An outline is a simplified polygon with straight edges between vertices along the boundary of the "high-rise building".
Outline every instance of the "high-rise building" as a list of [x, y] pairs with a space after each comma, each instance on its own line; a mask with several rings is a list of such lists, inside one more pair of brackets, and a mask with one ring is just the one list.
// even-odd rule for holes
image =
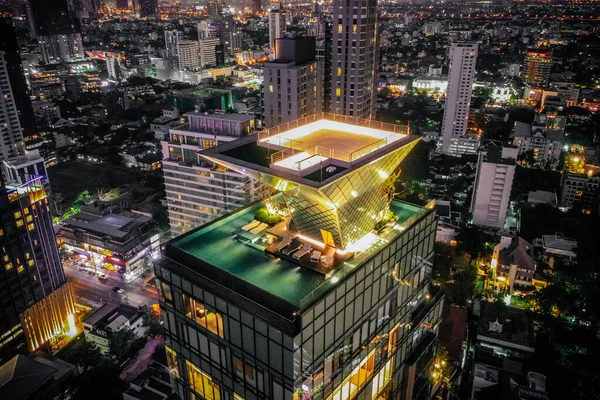
[[553, 52], [546, 49], [539, 49], [535, 50], [528, 50], [524, 62], [522, 73], [524, 80], [528, 83], [542, 88], [546, 86], [548, 82], [553, 58]]
[[[424, 208], [397, 201], [390, 201], [382, 193], [384, 182], [419, 140], [407, 134], [408, 128], [348, 117], [319, 115], [296, 121], [290, 130], [284, 126], [202, 151], [199, 156], [240, 171], [277, 189], [278, 195], [240, 209], [167, 243], [163, 257], [155, 265], [165, 329], [166, 352], [174, 387], [180, 398], [289, 400], [296, 399], [406, 399], [429, 398], [442, 377], [435, 373], [436, 346], [444, 294], [429, 285], [437, 220], [432, 204]], [[381, 143], [381, 138], [390, 138], [385, 144], [361, 151], [365, 145]], [[320, 157], [315, 149], [322, 146], [333, 151]], [[303, 144], [306, 152], [296, 153], [294, 144]]]
[[260, 0], [252, 0], [252, 12], [254, 15], [258, 15], [262, 13], [262, 1]]
[[45, 0], [28, 0], [27, 8], [31, 34], [33, 38], [37, 38], [40, 52], [44, 63], [56, 63], [75, 60], [84, 58], [84, 51], [81, 33], [81, 27], [79, 19], [75, 16], [74, 11], [70, 9], [69, 4], [67, 0], [60, 0], [49, 2]]
[[177, 30], [164, 30], [165, 40], [165, 57], [174, 57], [178, 56], [178, 46], [179, 42], [182, 38], [182, 33]]
[[500, 229], [504, 227], [509, 204], [510, 195], [518, 156], [518, 149], [514, 147], [502, 147], [489, 145], [487, 149], [480, 150], [476, 175], [471, 204], [471, 211], [473, 215], [473, 224], [482, 227]]
[[5, 361], [17, 352], [33, 351], [43, 346], [48, 350], [53, 350], [58, 343], [74, 329], [74, 301], [61, 264], [47, 199], [44, 187], [39, 178], [30, 176], [28, 181], [22, 184], [10, 183], [2, 183], [0, 191], [0, 247], [2, 254], [0, 273], [0, 296], [3, 300], [0, 309], [0, 363]]
[[462, 146], [461, 142], [465, 141], [470, 142], [470, 138], [466, 136], [472, 91], [472, 87], [475, 77], [477, 53], [477, 43], [455, 42], [450, 46], [450, 66], [448, 78], [448, 86], [444, 109], [442, 125], [442, 152], [449, 154], [453, 154], [476, 153], [478, 145], [477, 139], [473, 150], [471, 146]]
[[187, 113], [188, 124], [184, 127], [170, 130], [169, 140], [162, 142], [163, 154], [163, 173], [165, 182], [168, 212], [172, 235], [176, 236], [217, 218], [257, 199], [260, 185], [241, 174], [219, 166], [197, 156], [198, 151], [228, 142], [250, 134], [254, 124], [253, 117], [245, 114], [207, 115], [203, 113]]
[[332, 16], [333, 20], [332, 55], [331, 109], [333, 113], [368, 119], [374, 117], [377, 91], [376, 84], [379, 60], [377, 14], [377, 0], [367, 0], [360, 3], [355, 1], [350, 5], [344, 0], [334, 0]]
[[323, 23], [324, 32], [322, 39], [317, 39], [316, 48], [316, 60], [323, 62], [324, 77], [323, 82], [323, 112], [331, 112], [331, 108], [332, 66], [332, 21], [331, 17], [325, 16], [321, 16]]
[[125, 10], [129, 9], [129, 0], [116, 0], [116, 8], [120, 10]]
[[218, 37], [218, 32], [219, 34], [217, 27], [211, 25], [206, 21], [202, 21], [197, 24], [198, 38], [200, 40], [201, 40]]
[[207, 5], [207, 12], [210, 17], [212, 17], [217, 18], [222, 16], [225, 5], [223, 2], [219, 1], [209, 1]]
[[107, 70], [109, 80], [113, 81], [118, 82], [122, 79], [122, 73], [120, 59], [119, 57], [115, 57], [107, 56], [105, 59]]
[[296, 120], [303, 117], [321, 112], [323, 105], [323, 62], [315, 59], [315, 38], [311, 37], [304, 38], [285, 38], [276, 40], [276, 60], [263, 64], [264, 96], [264, 122], [267, 127], [271, 127]]
[[283, 37], [286, 30], [286, 12], [283, 7], [281, 2], [271, 2], [269, 10], [269, 45], [271, 49], [275, 49], [276, 44], [276, 40]]
[[220, 39], [217, 37], [212, 37], [208, 38], [199, 40], [200, 62], [200, 67], [213, 66], [217, 65], [217, 57], [216, 50], [220, 43]]
[[194, 69], [200, 67], [200, 62], [199, 45], [198, 41], [192, 40], [180, 40], [178, 43], [177, 49], [179, 68], [182, 69]]
[[159, 9], [158, 0], [139, 0], [139, 13], [140, 17], [155, 18], [159, 18]]

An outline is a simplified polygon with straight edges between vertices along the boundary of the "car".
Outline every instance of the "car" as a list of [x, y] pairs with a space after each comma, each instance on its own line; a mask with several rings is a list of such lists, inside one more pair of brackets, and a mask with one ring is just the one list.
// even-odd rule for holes
[[105, 280], [109, 277], [106, 274], [102, 273], [98, 275], [98, 279], [103, 280]]
[[119, 287], [113, 287], [113, 291], [114, 291], [118, 293], [119, 293], [119, 294], [124, 292], [124, 289], [123, 289]]

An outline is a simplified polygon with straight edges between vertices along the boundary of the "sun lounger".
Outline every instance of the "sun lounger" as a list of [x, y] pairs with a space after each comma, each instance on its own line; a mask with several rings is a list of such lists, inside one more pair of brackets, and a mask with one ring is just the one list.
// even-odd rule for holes
[[265, 223], [261, 223], [256, 227], [250, 230], [250, 232], [254, 234], [258, 234], [265, 230], [269, 225]]
[[256, 220], [253, 220], [253, 221], [246, 225], [241, 228], [242, 230], [246, 231], [250, 231], [260, 225], [260, 222]]
[[286, 236], [279, 242], [274, 246], [274, 251], [280, 251], [290, 244], [291, 242], [291, 241], [290, 237]]
[[294, 239], [290, 245], [283, 249], [282, 253], [289, 256], [289, 255], [302, 247], [302, 243], [300, 240], [296, 239]]
[[304, 244], [304, 245], [301, 250], [300, 250], [293, 254], [293, 258], [298, 260], [310, 252], [312, 249], [311, 245], [307, 244]]
[[319, 262], [322, 253], [319, 251], [314, 251], [311, 255], [310, 260], [312, 261], [310, 262], [315, 262], [315, 263]]

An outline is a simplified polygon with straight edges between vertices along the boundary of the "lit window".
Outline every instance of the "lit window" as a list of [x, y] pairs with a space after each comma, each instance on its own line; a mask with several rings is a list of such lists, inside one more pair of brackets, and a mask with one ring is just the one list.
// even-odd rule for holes
[[269, 89], [272, 94], [274, 90], [273, 85], [269, 85]]
[[3, 230], [1, 228], [0, 230], [0, 236], [3, 236], [4, 234]]
[[221, 336], [219, 337], [224, 338], [222, 317], [219, 313], [215, 313], [207, 310], [203, 304], [190, 297], [184, 295], [184, 303], [186, 316], [216, 335]]
[[357, 26], [355, 25], [353, 25], [353, 32], [357, 32]]
[[30, 224], [28, 224], [28, 230], [31, 231], [34, 229], [35, 229], [35, 225], [32, 223]]
[[173, 301], [172, 292], [170, 286], [171, 285], [166, 284], [163, 282], [161, 282], [162, 294], [165, 301], [171, 302]]
[[28, 259], [30, 258], [30, 254], [29, 253], [25, 253], [25, 258]]
[[337, 75], [340, 76], [342, 75], [342, 69], [343, 68], [339, 67], [337, 69]]
[[336, 96], [341, 96], [341, 88], [336, 88]]
[[169, 151], [172, 152], [174, 151], [174, 147], [169, 147]]
[[9, 256], [8, 255], [4, 255], [3, 260], [4, 258], [4, 262], [8, 262], [9, 260]]
[[22, 212], [18, 211], [14, 213], [14, 218], [20, 218], [22, 214], [20, 213]]
[[20, 273], [24, 271], [24, 267], [21, 265], [19, 265], [17, 269], [18, 273]]
[[254, 368], [250, 365], [245, 363], [240, 359], [233, 355], [233, 364], [235, 373], [238, 378], [243, 379], [245, 378], [246, 382], [254, 384], [255, 382], [255, 372]]
[[175, 375], [177, 377], [179, 377], [179, 368], [177, 359], [177, 355], [174, 350], [173, 351], [170, 347], [166, 346], [166, 351], [167, 361], [168, 367], [171, 373]]
[[26, 217], [26, 221], [28, 222], [32, 222], [33, 218], [31, 215], [29, 215]]
[[7, 263], [5, 266], [5, 268], [7, 271], [13, 268], [13, 267], [12, 263]]
[[20, 219], [16, 221], [16, 226], [19, 227], [23, 226], [24, 224], [23, 220]]
[[27, 207], [26, 206], [23, 210], [23, 211], [25, 215], [29, 214], [29, 208]]
[[32, 259], [28, 261], [28, 265], [31, 266], [35, 265], [34, 264], [34, 260]]
[[186, 364], [188, 373], [188, 380], [191, 388], [197, 393], [202, 396], [207, 400], [219, 400], [221, 399], [219, 386], [213, 382], [211, 378], [207, 374], [202, 371], [189, 361], [186, 360]]
[[341, 33], [343, 32], [343, 27], [340, 23], [340, 25], [338, 25], [338, 32]]

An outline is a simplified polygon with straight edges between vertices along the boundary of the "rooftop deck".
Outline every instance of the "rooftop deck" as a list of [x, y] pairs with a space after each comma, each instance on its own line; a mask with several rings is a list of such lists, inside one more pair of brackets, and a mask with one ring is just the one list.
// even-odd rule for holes
[[[340, 265], [334, 266], [331, 272], [325, 275], [291, 260], [286, 260], [268, 255], [264, 250], [273, 242], [274, 236], [269, 233], [260, 234], [254, 242], [235, 238], [242, 227], [253, 221], [256, 211], [262, 207], [262, 203], [256, 203], [188, 233], [172, 241], [169, 245], [202, 262], [203, 267], [194, 271], [200, 274], [210, 273], [203, 268], [209, 268], [232, 275], [259, 290], [281, 299], [298, 308], [306, 307], [331, 289], [349, 273], [373, 255], [382, 247], [430, 210], [394, 200], [391, 207], [397, 218], [395, 225], [384, 232], [361, 253], [356, 253], [349, 258], [345, 258]], [[167, 248], [166, 256], [177, 260], [177, 251], [170, 255]], [[188, 263], [184, 264], [189, 267], [196, 269]], [[269, 304], [261, 304], [268, 308]]]

